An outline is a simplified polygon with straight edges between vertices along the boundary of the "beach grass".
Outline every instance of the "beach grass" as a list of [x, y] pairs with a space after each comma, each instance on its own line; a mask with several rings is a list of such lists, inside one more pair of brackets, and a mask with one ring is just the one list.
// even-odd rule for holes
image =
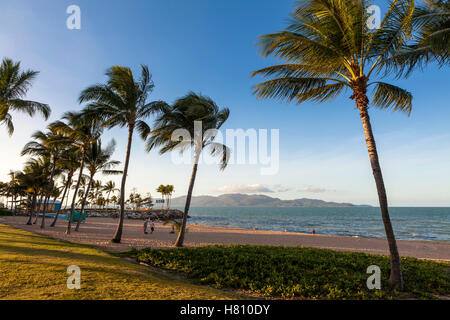
[[[178, 279], [170, 278], [163, 274], [151, 270], [147, 267], [132, 263], [121, 258], [85, 245], [58, 241], [45, 236], [39, 235], [0, 224], [0, 299], [235, 299], [239, 297], [232, 293]], [[67, 267], [74, 264], [81, 268], [81, 290], [68, 290], [67, 285]]]
[[[211, 285], [218, 288], [233, 288], [265, 297], [311, 299], [403, 299], [416, 298], [421, 299], [450, 298], [450, 264], [411, 258], [401, 258], [406, 291], [400, 292], [391, 289], [388, 283], [390, 265], [388, 257], [363, 253], [341, 252], [323, 249], [296, 247], [240, 245], [226, 246], [219, 245], [206, 247], [173, 249], [150, 249], [134, 250], [126, 253], [152, 266], [183, 272], [200, 283]], [[368, 290], [367, 279], [372, 274], [367, 274], [367, 268], [372, 265], [378, 265], [381, 270], [381, 290]]]

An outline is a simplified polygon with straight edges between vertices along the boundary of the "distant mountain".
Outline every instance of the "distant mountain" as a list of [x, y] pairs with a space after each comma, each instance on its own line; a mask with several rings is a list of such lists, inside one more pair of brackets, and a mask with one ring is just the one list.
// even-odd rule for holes
[[[242, 206], [265, 207], [347, 207], [360, 206], [349, 203], [343, 203], [329, 202], [321, 200], [304, 198], [291, 200], [282, 200], [278, 198], [274, 198], [264, 195], [231, 194], [224, 194], [219, 196], [198, 196], [192, 197], [191, 206], [204, 207], [238, 207]], [[178, 197], [171, 200], [171, 207], [183, 207], [185, 204], [186, 196]]]

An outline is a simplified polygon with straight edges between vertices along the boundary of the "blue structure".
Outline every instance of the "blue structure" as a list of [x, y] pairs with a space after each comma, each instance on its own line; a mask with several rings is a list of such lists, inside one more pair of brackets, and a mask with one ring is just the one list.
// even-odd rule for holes
[[[54, 212], [58, 211], [61, 207], [61, 202], [59, 201], [54, 201], [50, 200], [46, 203], [48, 203], [48, 212]], [[45, 203], [44, 201], [37, 201], [37, 210], [41, 212]]]
[[[73, 213], [72, 218], [72, 222], [77, 222], [79, 218], [80, 214], [81, 213], [76, 211], [74, 212]], [[83, 212], [82, 216], [81, 214], [81, 222], [85, 221], [86, 217], [86, 212]], [[70, 214], [67, 214], [66, 216], [66, 220], [69, 220]]]

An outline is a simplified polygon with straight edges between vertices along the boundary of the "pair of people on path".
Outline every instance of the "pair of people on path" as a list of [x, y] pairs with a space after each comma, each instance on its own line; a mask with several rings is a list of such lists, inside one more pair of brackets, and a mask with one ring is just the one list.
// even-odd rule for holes
[[[144, 223], [144, 227], [143, 228], [144, 234], [148, 234], [147, 230], [148, 226], [149, 219], [146, 219]], [[154, 231], [154, 226], [155, 228], [154, 221], [151, 221], [150, 227], [151, 231], [151, 235]]]

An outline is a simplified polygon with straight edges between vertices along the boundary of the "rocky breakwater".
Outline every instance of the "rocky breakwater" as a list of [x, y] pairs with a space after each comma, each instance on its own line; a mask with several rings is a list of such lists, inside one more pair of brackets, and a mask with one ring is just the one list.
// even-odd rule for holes
[[[133, 210], [125, 210], [125, 218], [130, 219], [139, 220], [143, 220], [149, 218], [152, 220], [158, 220], [162, 221], [182, 219], [183, 212], [177, 209], [153, 209], [149, 211]], [[110, 210], [106, 211], [102, 210], [91, 210], [87, 209], [86, 211], [87, 217], [108, 217], [119, 218], [119, 210]]]

